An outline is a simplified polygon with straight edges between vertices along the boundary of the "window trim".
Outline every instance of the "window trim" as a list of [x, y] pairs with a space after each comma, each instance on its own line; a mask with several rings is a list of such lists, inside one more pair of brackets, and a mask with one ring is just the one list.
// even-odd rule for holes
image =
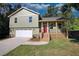
[[17, 23], [17, 17], [15, 17], [15, 23]]
[[32, 23], [32, 16], [29, 16], [29, 23]]

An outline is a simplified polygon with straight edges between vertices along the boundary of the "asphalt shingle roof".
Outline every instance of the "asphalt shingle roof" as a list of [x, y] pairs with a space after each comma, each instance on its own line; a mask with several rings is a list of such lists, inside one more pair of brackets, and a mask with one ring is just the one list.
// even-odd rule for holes
[[43, 17], [42, 20], [38, 21], [40, 22], [51, 21], [65, 21], [65, 18], [59, 17]]

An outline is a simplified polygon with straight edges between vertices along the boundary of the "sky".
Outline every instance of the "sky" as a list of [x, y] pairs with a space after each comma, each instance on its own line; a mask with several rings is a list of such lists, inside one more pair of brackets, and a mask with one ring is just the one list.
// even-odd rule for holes
[[47, 11], [48, 6], [52, 5], [50, 6], [55, 6], [59, 3], [28, 3], [26, 4], [22, 4], [22, 7], [26, 7], [31, 9], [39, 13], [41, 14], [39, 15], [44, 15], [48, 12]]
[[[31, 9], [41, 14], [41, 15], [45, 15], [47, 12], [47, 7], [50, 6], [58, 7], [59, 8], [65, 4], [63, 3], [28, 3], [26, 4], [22, 4], [22, 7], [26, 7]], [[79, 17], [79, 11], [74, 8], [72, 8], [72, 15], [75, 17]], [[57, 13], [61, 13], [60, 9], [59, 11], [58, 9]]]
[[[35, 11], [39, 13], [41, 14], [39, 15], [43, 15], [42, 16], [46, 14], [47, 12], [47, 7], [50, 6], [58, 7], [59, 8], [65, 4], [63, 3], [21, 3], [22, 8], [23, 7], [26, 7]], [[78, 11], [74, 8], [72, 8], [72, 15], [75, 17], [79, 17], [79, 11]], [[57, 13], [61, 13], [60, 9], [59, 11], [58, 9]], [[15, 4], [10, 4], [13, 5], [12, 8], [14, 8], [14, 5]], [[4, 12], [3, 8], [2, 11]], [[0, 10], [1, 12], [1, 8]]]
[[32, 3], [28, 3], [30, 4], [22, 4], [22, 7], [26, 7], [31, 9], [41, 14], [42, 15], [46, 14], [47, 12], [47, 7], [51, 5], [50, 4], [46, 4], [34, 3], [36, 4]]

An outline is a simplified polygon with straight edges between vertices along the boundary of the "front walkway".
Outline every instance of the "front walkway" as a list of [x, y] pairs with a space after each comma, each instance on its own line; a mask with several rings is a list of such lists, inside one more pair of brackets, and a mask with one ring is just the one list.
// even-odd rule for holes
[[28, 39], [30, 38], [8, 38], [10, 39], [1, 40], [0, 43], [0, 55], [3, 55], [7, 53], [20, 45], [24, 42], [27, 41], [26, 39], [30, 40]]
[[43, 45], [48, 44], [48, 42], [42, 41], [27, 41], [22, 44], [23, 45]]

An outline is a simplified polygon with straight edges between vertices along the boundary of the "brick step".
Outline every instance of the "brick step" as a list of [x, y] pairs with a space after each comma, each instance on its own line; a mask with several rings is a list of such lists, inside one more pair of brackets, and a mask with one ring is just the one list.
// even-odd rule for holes
[[51, 41], [53, 39], [66, 39], [66, 37], [51, 37]]
[[48, 33], [44, 33], [43, 36], [44, 37], [40, 40], [43, 41], [48, 41], [49, 39], [49, 34]]
[[43, 38], [43, 39], [40, 40], [42, 41], [48, 41], [48, 39], [47, 38]]
[[59, 33], [55, 34], [57, 33], [53, 33], [49, 35], [66, 35], [63, 33]]
[[60, 37], [65, 37], [65, 35], [51, 35], [51, 37], [57, 36]]
[[62, 33], [56, 33], [58, 34], [54, 33], [51, 33], [50, 35], [51, 39], [57, 39], [55, 38], [61, 39], [65, 39], [67, 37]]
[[48, 35], [44, 35], [43, 38], [48, 38]]

